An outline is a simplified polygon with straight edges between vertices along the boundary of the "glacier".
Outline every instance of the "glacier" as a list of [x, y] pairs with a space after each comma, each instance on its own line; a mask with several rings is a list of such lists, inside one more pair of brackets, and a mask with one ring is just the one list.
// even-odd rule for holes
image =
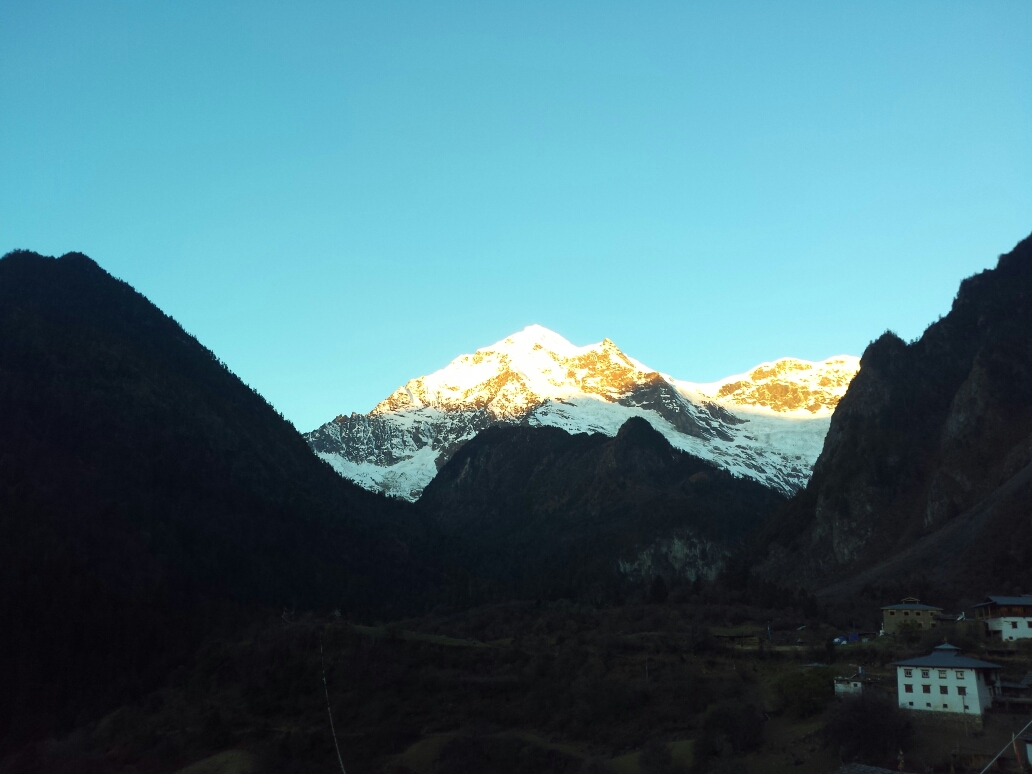
[[572, 433], [603, 433], [612, 437], [632, 415], [647, 419], [674, 447], [709, 461], [738, 476], [751, 478], [789, 496], [804, 486], [821, 451], [834, 409], [859, 367], [858, 357], [843, 354], [819, 362], [788, 358], [760, 364], [748, 372], [709, 383], [682, 381], [657, 371], [626, 355], [609, 339], [580, 348], [547, 328], [535, 324], [490, 346], [456, 358], [443, 369], [407, 382], [366, 414], [341, 415], [305, 435], [312, 450], [343, 476], [368, 489], [414, 501], [456, 450], [482, 430], [497, 423], [557, 427]]

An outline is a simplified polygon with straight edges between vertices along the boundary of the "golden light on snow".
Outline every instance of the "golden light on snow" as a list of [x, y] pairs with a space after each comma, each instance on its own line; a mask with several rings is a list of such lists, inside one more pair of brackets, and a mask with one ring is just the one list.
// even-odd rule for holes
[[632, 415], [645, 418], [676, 448], [708, 460], [736, 475], [752, 478], [787, 494], [805, 485], [822, 446], [832, 412], [859, 368], [859, 358], [841, 355], [818, 363], [791, 358], [758, 365], [748, 372], [705, 384], [677, 380], [626, 355], [610, 339], [580, 348], [542, 326], [531, 326], [492, 345], [456, 358], [442, 370], [408, 381], [366, 415], [341, 416], [308, 435], [318, 453], [344, 476], [368, 487], [414, 500], [453, 452], [482, 429], [497, 424], [551, 425], [574, 433], [601, 433], [613, 436]]
[[834, 410], [859, 368], [859, 359], [851, 356], [839, 356], [817, 363], [790, 358], [783, 359], [756, 367], [744, 378], [734, 377], [723, 381], [713, 394], [718, 399], [731, 405], [764, 407], [782, 413], [805, 411], [815, 414]]

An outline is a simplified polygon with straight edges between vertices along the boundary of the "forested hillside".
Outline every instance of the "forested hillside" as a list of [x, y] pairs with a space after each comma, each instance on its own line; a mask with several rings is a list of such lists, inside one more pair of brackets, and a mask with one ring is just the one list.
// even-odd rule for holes
[[738, 478], [710, 463], [676, 449], [643, 418], [631, 418], [613, 438], [600, 434], [571, 434], [552, 427], [498, 427], [486, 429], [460, 449], [432, 481], [418, 503], [465, 553], [462, 564], [473, 599], [538, 598], [578, 598], [597, 602], [614, 601], [662, 576], [667, 584], [713, 578], [724, 566], [729, 555], [785, 498], [755, 481]]
[[314, 456], [295, 429], [168, 316], [80, 253], [55, 259], [17, 251], [0, 259], [0, 616], [4, 682], [0, 704], [0, 739], [17, 739], [64, 728], [159, 682], [204, 634], [230, 628], [258, 608], [340, 608], [348, 615], [386, 618], [418, 609], [436, 593], [439, 575], [417, 552], [435, 545], [415, 510], [347, 483]]

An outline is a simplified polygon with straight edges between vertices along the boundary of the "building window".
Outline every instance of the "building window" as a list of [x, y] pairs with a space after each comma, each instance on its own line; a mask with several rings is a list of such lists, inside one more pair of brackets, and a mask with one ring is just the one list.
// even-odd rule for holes
[[939, 679], [946, 679], [947, 677], [947, 670], [938, 670], [938, 675]]
[[914, 706], [914, 702], [910, 701], [912, 702], [909, 702], [909, 706], [913, 707]]
[[940, 694], [944, 695], [948, 694], [948, 686], [944, 685], [940, 685]]
[[919, 617], [921, 616], [921, 612], [919, 611], [914, 614]]
[[927, 679], [930, 677], [930, 670], [921, 670], [921, 674], [922, 678]]
[[904, 684], [904, 692], [907, 693], [913, 693], [913, 685], [911, 684]]
[[908, 611], [904, 611], [904, 616], [909, 616], [909, 612]]
[[895, 616], [895, 611], [889, 611], [889, 615], [891, 616]]
[[943, 709], [948, 709], [948, 705], [946, 704], [944, 704], [942, 705]]
[[962, 696], [966, 696], [966, 687], [964, 686], [958, 686], [958, 695]]
[[965, 704], [964, 706], [964, 710], [968, 710], [970, 709], [968, 705]]
[[908, 678], [912, 677], [912, 674], [913, 670], [911, 669], [904, 669], [904, 676]]
[[1028, 628], [1032, 628], [1032, 620], [1028, 620], [1027, 619], [1026, 624]]
[[923, 684], [922, 687], [923, 693], [927, 694], [931, 693], [931, 686], [927, 684]]
[[1018, 623], [1015, 621], [1011, 621], [1010, 624], [1012, 629], [1017, 629], [1018, 627]]
[[956, 678], [960, 680], [964, 679], [964, 671], [962, 670], [957, 670], [956, 673]]
[[926, 707], [929, 708], [931, 708], [931, 703], [926, 703]]

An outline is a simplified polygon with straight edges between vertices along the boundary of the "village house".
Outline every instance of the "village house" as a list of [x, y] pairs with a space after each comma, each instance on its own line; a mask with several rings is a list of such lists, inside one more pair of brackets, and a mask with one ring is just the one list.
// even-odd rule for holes
[[921, 604], [918, 599], [912, 597], [903, 599], [901, 603], [882, 607], [883, 617], [882, 634], [895, 634], [903, 628], [908, 626], [921, 630], [931, 629], [937, 626], [937, 616], [941, 615], [943, 608]]
[[896, 663], [899, 705], [903, 709], [982, 716], [993, 704], [993, 699], [1000, 695], [999, 665], [960, 655], [958, 648], [947, 643], [937, 647], [929, 655]]
[[1023, 743], [1025, 751], [1026, 759], [1032, 768], [1032, 735], [1026, 735], [1019, 738], [1022, 743]]
[[834, 678], [834, 692], [837, 697], [842, 698], [850, 696], [861, 696], [879, 681], [867, 675], [861, 667], [859, 672], [849, 677], [843, 676]]
[[975, 606], [975, 618], [985, 624], [986, 632], [989, 636], [998, 637], [1005, 641], [1013, 641], [1021, 639], [1032, 639], [1032, 596], [1024, 595], [1020, 596], [988, 596], [985, 601]]

